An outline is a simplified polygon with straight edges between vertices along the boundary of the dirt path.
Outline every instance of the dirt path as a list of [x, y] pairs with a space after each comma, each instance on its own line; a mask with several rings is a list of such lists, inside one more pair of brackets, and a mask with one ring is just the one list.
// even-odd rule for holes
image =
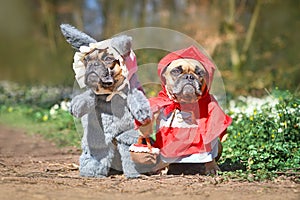
[[78, 159], [80, 152], [79, 150], [70, 148], [66, 149], [57, 149], [54, 145], [38, 136], [30, 136], [19, 130], [13, 129], [0, 125], [0, 200], [13, 199], [95, 199], [132, 199], [160, 199], [164, 200], [169, 199], [236, 199], [242, 200], [247, 199], [270, 199], [274, 200], [289, 199], [300, 199], [300, 185], [288, 180], [279, 179], [273, 182], [259, 183], [250, 183], [234, 181], [222, 181], [222, 179], [203, 176], [146, 176], [142, 178], [129, 180], [120, 175], [100, 179], [92, 178], [82, 178], [78, 176]]

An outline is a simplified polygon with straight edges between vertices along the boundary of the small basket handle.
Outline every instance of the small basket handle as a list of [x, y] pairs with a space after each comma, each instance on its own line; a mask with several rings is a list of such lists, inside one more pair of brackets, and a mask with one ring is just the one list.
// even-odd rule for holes
[[152, 149], [152, 146], [150, 140], [150, 138], [148, 137], [144, 137], [140, 135], [138, 138], [138, 139], [137, 143], [140, 144], [142, 144], [144, 138], [146, 142], [146, 144], [151, 153]]

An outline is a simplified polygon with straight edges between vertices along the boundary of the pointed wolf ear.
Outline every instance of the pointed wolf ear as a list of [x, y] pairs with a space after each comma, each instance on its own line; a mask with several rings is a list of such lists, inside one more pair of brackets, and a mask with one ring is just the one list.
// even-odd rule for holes
[[63, 34], [66, 40], [74, 49], [79, 50], [80, 46], [89, 46], [90, 43], [94, 43], [97, 42], [97, 41], [88, 35], [80, 31], [74, 27], [68, 24], [61, 24], [60, 26], [62, 34]]
[[132, 46], [132, 37], [125, 35], [118, 35], [120, 36], [113, 37], [111, 40], [111, 45], [120, 55], [125, 56], [123, 55], [128, 55], [130, 53]]

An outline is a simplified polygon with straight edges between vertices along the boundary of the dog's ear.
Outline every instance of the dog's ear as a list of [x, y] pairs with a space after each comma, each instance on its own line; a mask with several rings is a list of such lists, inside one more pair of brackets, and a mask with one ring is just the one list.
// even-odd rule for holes
[[126, 57], [130, 53], [132, 45], [132, 37], [125, 35], [118, 35], [120, 36], [113, 37], [111, 40], [111, 44], [112, 48], [113, 48], [121, 55]]
[[66, 39], [67, 42], [71, 44], [71, 46], [77, 50], [79, 50], [80, 46], [87, 46], [90, 44], [88, 43], [93, 43], [97, 42], [97, 41], [88, 35], [80, 31], [74, 27], [68, 24], [61, 24], [60, 26], [62, 34], [63, 34]]
[[164, 68], [163, 69], [161, 73], [161, 79], [164, 85], [165, 83], [166, 85], [166, 80], [165, 75], [164, 75], [167, 69], [170, 64], [169, 64]]

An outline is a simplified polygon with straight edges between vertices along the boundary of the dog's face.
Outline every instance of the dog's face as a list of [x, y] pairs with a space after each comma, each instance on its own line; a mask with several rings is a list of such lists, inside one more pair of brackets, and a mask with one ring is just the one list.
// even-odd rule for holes
[[192, 103], [198, 101], [201, 96], [206, 88], [205, 77], [207, 74], [205, 69], [202, 64], [198, 61], [193, 59], [178, 59], [171, 62], [164, 70], [162, 75], [165, 82], [167, 91], [180, 103]]
[[85, 79], [85, 84], [90, 88], [97, 94], [104, 94], [108, 92], [112, 92], [116, 88], [122, 84], [125, 78], [122, 74], [122, 69], [118, 60], [115, 59], [113, 55], [108, 53], [107, 49], [96, 49], [84, 56], [84, 64], [86, 68]]

